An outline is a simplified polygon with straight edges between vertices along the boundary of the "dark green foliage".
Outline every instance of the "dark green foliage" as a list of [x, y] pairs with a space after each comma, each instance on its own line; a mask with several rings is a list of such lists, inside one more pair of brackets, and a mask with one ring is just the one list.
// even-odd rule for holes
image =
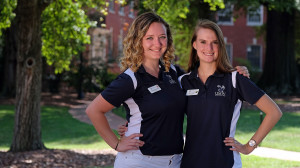
[[257, 83], [260, 78], [262, 73], [260, 69], [259, 71], [259, 68], [255, 67], [253, 67], [249, 61], [243, 58], [235, 58], [234, 60], [236, 61], [239, 66], [245, 66], [247, 67], [250, 74], [250, 78], [253, 82]]
[[17, 0], [1, 0], [0, 3], [0, 39], [2, 36], [2, 30], [7, 28], [11, 26], [11, 20], [15, 17], [15, 13], [13, 13], [13, 11], [16, 7], [17, 3]]
[[[70, 69], [70, 71], [66, 72], [63, 74], [64, 78], [64, 82], [65, 81], [71, 86], [75, 87], [77, 91], [81, 88], [83, 92], [100, 92], [106, 88], [117, 76], [118, 74], [109, 73], [107, 65], [103, 62], [98, 65], [92, 64], [87, 64], [85, 59], [84, 58], [82, 64], [81, 62], [75, 59], [73, 60], [74, 64], [71, 64]], [[102, 61], [97, 61], [100, 62]], [[82, 68], [77, 68], [80, 67]]]

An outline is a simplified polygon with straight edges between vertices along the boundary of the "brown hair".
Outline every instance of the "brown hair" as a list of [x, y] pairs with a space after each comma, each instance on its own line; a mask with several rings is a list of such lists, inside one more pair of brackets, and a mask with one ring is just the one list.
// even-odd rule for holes
[[219, 46], [218, 49], [218, 56], [216, 61], [217, 65], [217, 71], [222, 73], [226, 73], [231, 72], [234, 70], [230, 63], [229, 58], [227, 54], [224, 39], [223, 34], [219, 26], [215, 23], [209, 20], [205, 19], [201, 20], [200, 20], [195, 28], [194, 33], [192, 37], [191, 44], [192, 47], [191, 48], [190, 57], [188, 67], [188, 72], [196, 68], [198, 68], [200, 61], [199, 63], [199, 58], [197, 54], [197, 50], [195, 48], [194, 50], [193, 44], [197, 39], [197, 33], [199, 29], [204, 28], [209, 29], [214, 31], [217, 37]]
[[156, 14], [151, 12], [147, 12], [138, 16], [133, 22], [129, 29], [128, 33], [125, 38], [123, 42], [124, 47], [123, 52], [124, 56], [121, 59], [122, 68], [121, 66], [122, 71], [126, 70], [127, 68], [131, 68], [135, 73], [140, 66], [141, 66], [143, 59], [143, 54], [144, 52], [142, 44], [142, 40], [149, 28], [151, 24], [155, 22], [160, 23], [161, 23], [166, 27], [167, 35], [167, 49], [161, 59], [162, 62], [165, 66], [166, 71], [168, 72], [171, 65], [171, 62], [174, 58], [174, 54], [173, 41], [170, 28], [167, 22], [164, 21], [161, 17]]

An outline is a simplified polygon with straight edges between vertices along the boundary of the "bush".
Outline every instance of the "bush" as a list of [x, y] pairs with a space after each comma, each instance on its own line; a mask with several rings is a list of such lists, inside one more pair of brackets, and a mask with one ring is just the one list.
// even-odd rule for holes
[[87, 64], [83, 62], [76, 64], [72, 64], [72, 67], [70, 67], [70, 71], [65, 73], [64, 76], [64, 81], [65, 81], [71, 86], [75, 87], [78, 92], [100, 92], [106, 88], [112, 80], [114, 80], [118, 74], [115, 74], [108, 72], [108, 68], [105, 62], [100, 63], [102, 61], [97, 61], [99, 64]]
[[240, 66], [245, 66], [247, 67], [250, 74], [250, 76], [251, 80], [255, 83], [257, 83], [260, 78], [262, 74], [262, 71], [255, 67], [253, 67], [249, 61], [245, 59], [241, 58], [235, 58], [235, 60], [238, 64]]

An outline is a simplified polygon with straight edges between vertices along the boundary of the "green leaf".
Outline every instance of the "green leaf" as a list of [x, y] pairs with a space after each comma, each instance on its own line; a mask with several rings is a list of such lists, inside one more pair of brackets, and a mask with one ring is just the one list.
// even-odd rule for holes
[[2, 35], [2, 30], [10, 27], [11, 23], [11, 22], [15, 16], [15, 12], [14, 14], [13, 11], [16, 7], [17, 3], [17, 0], [1, 0], [0, 3], [0, 35], [0, 39]]

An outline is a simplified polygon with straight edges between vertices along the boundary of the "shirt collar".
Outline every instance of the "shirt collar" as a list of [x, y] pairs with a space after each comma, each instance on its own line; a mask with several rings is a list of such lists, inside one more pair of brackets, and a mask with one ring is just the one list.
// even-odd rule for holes
[[[160, 72], [164, 72], [165, 70], [165, 68], [162, 62], [160, 60], [159, 63]], [[146, 73], [146, 71], [144, 67], [143, 66], [142, 64], [137, 71], [139, 73]]]
[[[195, 69], [191, 71], [191, 73], [189, 77], [189, 79], [198, 78], [198, 68], [195, 68]], [[224, 73], [221, 73], [216, 70], [212, 76], [217, 77], [224, 77]]]

